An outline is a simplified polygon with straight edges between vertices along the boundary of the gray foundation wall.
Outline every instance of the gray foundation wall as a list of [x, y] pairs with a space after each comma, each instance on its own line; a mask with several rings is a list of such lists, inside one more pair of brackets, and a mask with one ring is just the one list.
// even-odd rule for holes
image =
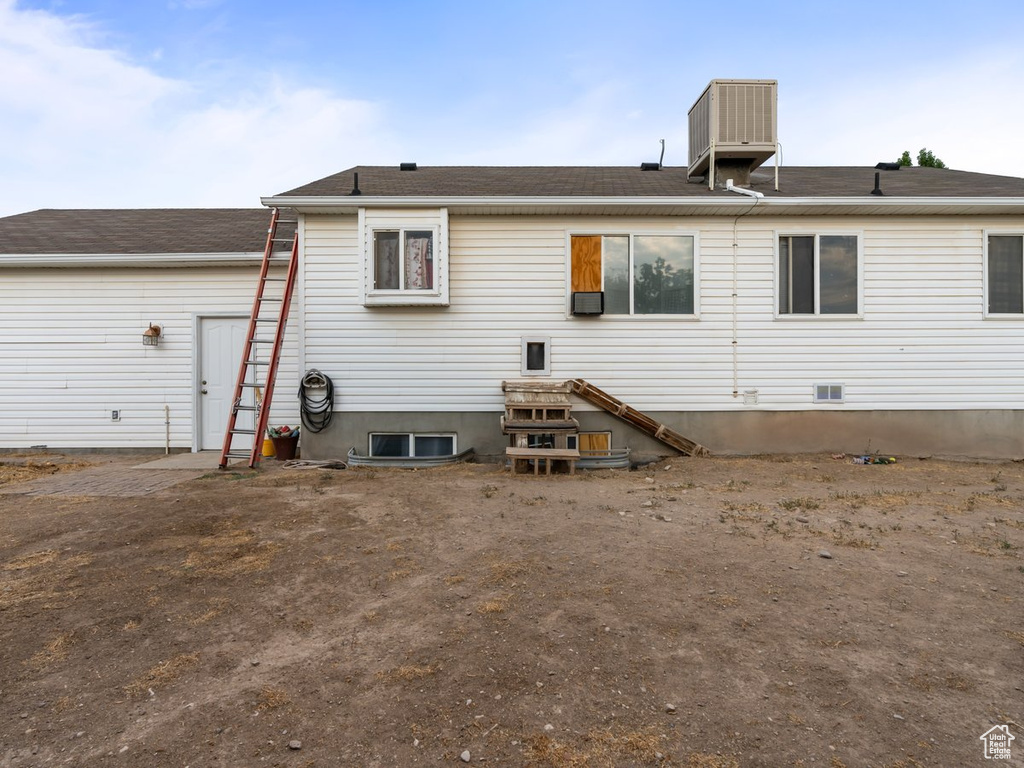
[[[834, 452], [857, 454], [875, 452], [888, 455], [1016, 459], [1024, 457], [1024, 410], [922, 411], [815, 411], [671, 412], [651, 412], [647, 414], [719, 455]], [[329, 428], [320, 434], [303, 433], [301, 445], [304, 459], [342, 459], [353, 446], [362, 454], [367, 453], [369, 432], [456, 432], [459, 451], [472, 447], [482, 461], [502, 457], [509, 438], [500, 433], [499, 413], [385, 412], [336, 413]], [[584, 431], [611, 431], [613, 448], [631, 447], [634, 462], [675, 454], [673, 450], [604, 412], [573, 412]]]

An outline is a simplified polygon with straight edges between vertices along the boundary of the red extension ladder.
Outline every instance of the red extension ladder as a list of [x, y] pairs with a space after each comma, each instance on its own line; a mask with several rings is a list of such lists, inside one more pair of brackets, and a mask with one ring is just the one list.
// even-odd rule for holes
[[[255, 296], [245, 340], [219, 465], [224, 470], [230, 459], [248, 459], [248, 467], [255, 467], [262, 456], [262, 438], [266, 433], [276, 376], [283, 345], [286, 324], [296, 280], [298, 260], [298, 229], [292, 237], [278, 237], [278, 224], [298, 224], [293, 221], [284, 222], [280, 218], [280, 210], [275, 208], [272, 213]], [[269, 275], [272, 263], [279, 263], [284, 251], [275, 251], [276, 243], [291, 241], [291, 247], [286, 274], [282, 277]], [[253, 442], [251, 451], [232, 451], [232, 443], [235, 435], [252, 435]], [[253, 429], [237, 428], [238, 414], [252, 411], [255, 416]], [[253, 390], [253, 405], [242, 404], [246, 390]], [[275, 330], [273, 337], [258, 336], [259, 332], [272, 326]], [[273, 288], [267, 296], [268, 285], [282, 285], [279, 295]]]

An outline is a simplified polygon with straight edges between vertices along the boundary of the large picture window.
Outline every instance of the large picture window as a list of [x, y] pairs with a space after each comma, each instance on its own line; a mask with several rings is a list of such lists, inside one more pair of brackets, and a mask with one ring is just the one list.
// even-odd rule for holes
[[604, 291], [604, 314], [631, 315], [695, 315], [695, 248], [693, 235], [585, 235], [571, 237], [571, 280], [573, 292]]
[[783, 315], [854, 315], [859, 313], [859, 268], [858, 239], [856, 235], [783, 235], [779, 237], [778, 290], [778, 314]]
[[987, 313], [993, 315], [1024, 315], [1024, 235], [988, 235], [986, 275], [987, 297]]

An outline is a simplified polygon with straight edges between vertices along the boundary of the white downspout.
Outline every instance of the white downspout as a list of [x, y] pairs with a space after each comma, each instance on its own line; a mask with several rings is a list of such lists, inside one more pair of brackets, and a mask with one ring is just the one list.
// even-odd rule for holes
[[732, 184], [732, 179], [728, 179], [726, 189], [730, 191], [747, 194], [755, 198], [750, 208], [734, 218], [733, 222], [732, 243], [732, 313], [732, 336], [731, 340], [732, 354], [732, 375], [733, 381], [732, 396], [735, 398], [739, 396], [738, 325], [738, 222], [741, 217], [749, 214], [763, 197], [761, 193], [736, 187]]

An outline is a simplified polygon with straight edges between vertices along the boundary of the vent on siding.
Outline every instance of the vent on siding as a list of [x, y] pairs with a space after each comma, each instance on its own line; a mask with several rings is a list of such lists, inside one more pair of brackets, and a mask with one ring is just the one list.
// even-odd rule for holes
[[688, 175], [692, 177], [708, 172], [713, 177], [716, 160], [741, 160], [749, 163], [749, 171], [757, 168], [777, 152], [777, 80], [717, 80], [711, 81], [689, 112], [689, 152]]
[[844, 384], [814, 384], [814, 403], [840, 403], [844, 402], [845, 392], [845, 388]]

